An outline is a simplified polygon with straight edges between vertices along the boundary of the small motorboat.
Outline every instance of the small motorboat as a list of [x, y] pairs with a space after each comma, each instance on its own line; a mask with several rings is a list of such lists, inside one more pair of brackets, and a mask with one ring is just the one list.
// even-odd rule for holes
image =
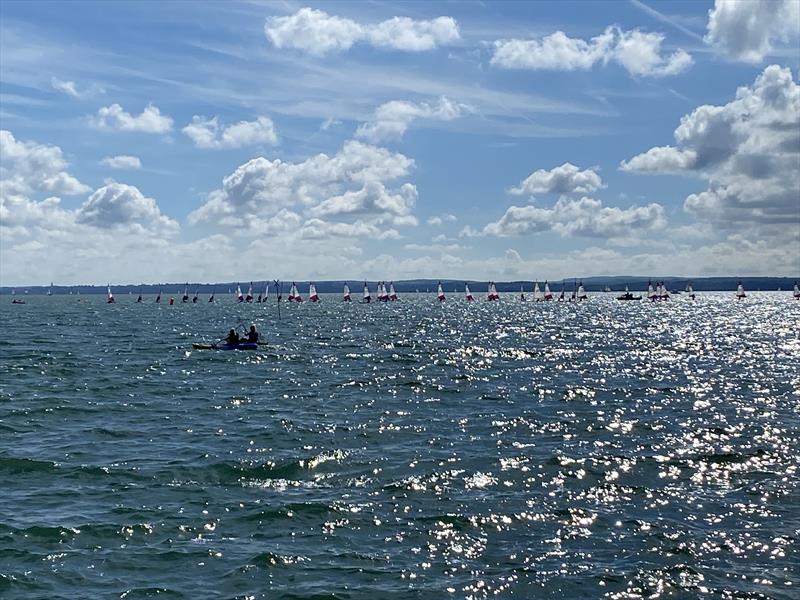
[[621, 296], [617, 296], [617, 300], [623, 301], [634, 300], [642, 300], [642, 295], [637, 296], [633, 294], [629, 291], [628, 286], [626, 286], [625, 291]]
[[192, 348], [198, 350], [220, 350], [224, 351], [237, 350], [256, 350], [259, 344], [256, 342], [241, 342], [237, 344], [220, 343], [222, 344], [196, 343], [192, 343]]

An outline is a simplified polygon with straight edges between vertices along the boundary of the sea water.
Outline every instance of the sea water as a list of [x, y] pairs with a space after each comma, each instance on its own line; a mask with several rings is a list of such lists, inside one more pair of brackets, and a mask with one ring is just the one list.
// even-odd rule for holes
[[[404, 295], [398, 303], [361, 305], [325, 295], [319, 304], [281, 304], [240, 305], [219, 296], [216, 304], [136, 304], [130, 295], [109, 306], [101, 296], [28, 297], [24, 306], [0, 300], [0, 597], [5, 598], [592, 598], [797, 598], [800, 593], [800, 337], [800, 303], [786, 293], [751, 293], [745, 302], [712, 293], [660, 303], [619, 302], [601, 293], [585, 303], [522, 303], [508, 295], [495, 304], [450, 296], [441, 306], [432, 295]], [[253, 352], [192, 351], [192, 342], [211, 341], [253, 322], [268, 344]]]

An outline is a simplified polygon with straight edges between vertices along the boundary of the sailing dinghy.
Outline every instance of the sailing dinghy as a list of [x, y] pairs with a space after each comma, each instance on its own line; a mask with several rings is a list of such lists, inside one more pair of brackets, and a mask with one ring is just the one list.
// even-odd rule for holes
[[583, 301], [588, 300], [588, 296], [585, 291], [582, 282], [580, 282], [577, 289], [577, 301]]
[[544, 300], [544, 297], [540, 289], [538, 282], [534, 282], [534, 287], [533, 298], [535, 302], [540, 302]]
[[501, 300], [498, 293], [494, 282], [489, 282], [488, 290], [487, 295], [487, 301], [496, 301]]
[[351, 302], [351, 295], [349, 286], [345, 281], [343, 291], [343, 302]]
[[247, 294], [244, 300], [248, 303], [252, 303], [253, 299], [254, 299], [253, 294], [253, 285], [251, 281], [250, 283]]
[[544, 301], [552, 301], [553, 299], [553, 295], [551, 291], [550, 290], [548, 281], [545, 281], [544, 286], [544, 298], [543, 296]]
[[634, 300], [640, 300], [643, 298], [640, 296], [636, 296], [630, 292], [628, 287], [626, 284], [625, 288], [625, 292], [621, 295], [617, 297], [617, 300], [623, 301]]
[[368, 286], [367, 282], [365, 280], [363, 290], [363, 296], [361, 302], [362, 303], [370, 303], [371, 301], [371, 295]]
[[437, 294], [437, 298], [440, 303], [444, 303], [446, 299], [445, 294], [443, 290], [441, 282], [438, 283]]
[[319, 297], [316, 291], [315, 285], [312, 281], [309, 285], [309, 296], [308, 300], [315, 303], [319, 301]]
[[741, 282], [741, 280], [738, 284], [737, 288], [736, 295], [737, 300], [744, 300], [746, 297], [745, 291]]
[[521, 285], [520, 294], [520, 301], [525, 302], [527, 301], [526, 297], [524, 293], [524, 287], [525, 286]]
[[794, 299], [800, 300], [800, 288], [796, 282], [795, 282], [793, 290], [793, 295]]
[[695, 291], [694, 293], [693, 287], [691, 282], [689, 282], [686, 287], [686, 292], [691, 300], [695, 300], [696, 296]]
[[467, 302], [471, 302], [475, 300], [471, 292], [467, 283], [465, 283], [465, 298]]
[[398, 296], [395, 289], [393, 282], [390, 282], [389, 291], [389, 300], [392, 301], [398, 301]]
[[188, 281], [185, 286], [184, 291], [182, 297], [182, 302], [185, 303], [189, 300], [188, 289]]
[[293, 282], [288, 296], [288, 302], [302, 303], [302, 298], [300, 295], [295, 282]]
[[108, 304], [113, 303], [115, 303], [115, 300], [109, 284], [107, 288], [107, 302]]

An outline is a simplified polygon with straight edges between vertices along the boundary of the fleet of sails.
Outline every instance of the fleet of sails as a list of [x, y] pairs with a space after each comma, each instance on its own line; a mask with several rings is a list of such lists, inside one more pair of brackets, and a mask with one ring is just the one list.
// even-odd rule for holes
[[[267, 303], [269, 296], [269, 282], [265, 283], [263, 294], [259, 293], [256, 300], [253, 294], [253, 282], [250, 282], [247, 293], [243, 294], [240, 283], [236, 285], [235, 298], [238, 303]], [[666, 301], [671, 298], [672, 293], [664, 282], [654, 282], [650, 280], [647, 284], [646, 299], [652, 302]], [[564, 282], [557, 300], [561, 302], [568, 301], [581, 302], [589, 299], [582, 282], [574, 281], [572, 292], [568, 299], [565, 295], [566, 287]], [[377, 301], [382, 302], [397, 302], [399, 298], [393, 282], [388, 285], [381, 280], [377, 285]], [[537, 302], [546, 302], [555, 300], [547, 280], [540, 288], [539, 281], [534, 281], [532, 288], [532, 301]], [[500, 297], [495, 282], [490, 281], [487, 286], [486, 301], [499, 301]], [[293, 281], [287, 299], [290, 303], [302, 303], [303, 299], [295, 282]], [[321, 301], [314, 282], [309, 282], [308, 287], [308, 301], [315, 303]], [[641, 300], [642, 296], [633, 295], [626, 284], [624, 293], [616, 298], [619, 300]], [[744, 300], [748, 297], [743, 285], [739, 280], [735, 293], [736, 300]], [[345, 281], [343, 285], [342, 302], [352, 302], [350, 286]], [[364, 281], [363, 294], [361, 303], [370, 303], [372, 299], [368, 283]], [[691, 280], [685, 286], [685, 295], [692, 300], [697, 299]], [[446, 302], [446, 297], [442, 283], [438, 282], [436, 296], [439, 302]], [[469, 303], [475, 300], [468, 283], [464, 283], [464, 299]], [[110, 284], [107, 287], [106, 303], [116, 303]], [[188, 283], [186, 283], [181, 298], [182, 303], [187, 303], [190, 297]], [[800, 286], [795, 282], [792, 293], [794, 299], [800, 300]], [[524, 284], [520, 290], [519, 300], [528, 301]], [[192, 303], [198, 303], [200, 292], [199, 286], [192, 297]], [[137, 296], [136, 303], [144, 302], [141, 286]], [[160, 288], [153, 302], [161, 303], [162, 292]], [[215, 287], [207, 300], [211, 303], [215, 302]], [[45, 293], [52, 296], [52, 282]], [[172, 297], [168, 299], [170, 305], [174, 304], [176, 298]], [[277, 297], [279, 301], [282, 297], [278, 286]]]

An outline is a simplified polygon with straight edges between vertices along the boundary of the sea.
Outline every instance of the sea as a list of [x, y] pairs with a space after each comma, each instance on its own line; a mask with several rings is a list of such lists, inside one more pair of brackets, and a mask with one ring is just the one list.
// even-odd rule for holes
[[[0, 297], [0, 599], [225, 599], [754, 598], [800, 598], [800, 304], [788, 292], [753, 293], [738, 303], [730, 292], [675, 296], [668, 303], [618, 302], [612, 294], [594, 294], [587, 303], [524, 303], [508, 293], [499, 302], [466, 302], [456, 293], [440, 305], [433, 294], [404, 294], [400, 302], [363, 305], [325, 294], [318, 304], [236, 304], [230, 297], [171, 306], [124, 295], [108, 306], [102, 296], [28, 296], [23, 306]], [[254, 323], [266, 344], [255, 351], [194, 350], [192, 342], [209, 342]]]

